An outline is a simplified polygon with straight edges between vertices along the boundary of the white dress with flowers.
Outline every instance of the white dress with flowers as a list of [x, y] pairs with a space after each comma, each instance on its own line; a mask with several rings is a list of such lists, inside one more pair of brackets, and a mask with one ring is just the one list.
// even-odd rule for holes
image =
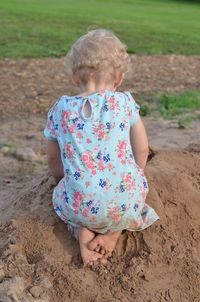
[[[62, 96], [49, 111], [47, 124], [44, 133], [48, 140], [57, 140], [60, 148], [64, 171], [64, 177], [55, 188], [53, 194], [53, 205], [56, 212], [60, 218], [72, 227], [84, 226], [98, 233], [105, 233], [111, 231], [127, 230], [136, 231], [144, 229], [149, 226], [157, 220], [158, 216], [152, 208], [145, 203], [145, 199], [148, 192], [148, 185], [143, 171], [135, 162], [130, 143], [130, 127], [134, 125], [137, 121], [139, 116], [139, 107], [135, 102], [129, 92], [115, 92], [107, 90], [101, 93], [95, 93], [86, 97], [79, 96], [75, 97], [66, 96]], [[91, 109], [91, 114], [89, 118], [85, 117], [83, 109], [86, 102], [89, 102]]]

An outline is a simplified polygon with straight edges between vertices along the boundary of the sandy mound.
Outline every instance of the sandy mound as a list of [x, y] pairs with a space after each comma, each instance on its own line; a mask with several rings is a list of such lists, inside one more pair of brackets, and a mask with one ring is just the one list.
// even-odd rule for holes
[[0, 217], [5, 217], [8, 222], [3, 221], [0, 230], [0, 301], [4, 302], [13, 301], [26, 301], [86, 302], [167, 302], [199, 302], [200, 290], [198, 282], [200, 246], [200, 156], [199, 147], [193, 146], [187, 150], [181, 151], [153, 151], [147, 169], [147, 175], [150, 185], [150, 191], [147, 202], [156, 209], [161, 219], [145, 231], [137, 233], [124, 232], [121, 237], [116, 250], [107, 266], [91, 269], [82, 267], [77, 242], [69, 236], [66, 225], [57, 218], [52, 209], [51, 202], [51, 192], [54, 184], [52, 179], [47, 176], [35, 180], [9, 200], [5, 200], [5, 206]]

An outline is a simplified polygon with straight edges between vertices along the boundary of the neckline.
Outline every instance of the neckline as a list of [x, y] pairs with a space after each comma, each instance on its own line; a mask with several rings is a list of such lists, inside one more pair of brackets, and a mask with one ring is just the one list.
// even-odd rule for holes
[[100, 94], [105, 94], [107, 92], [114, 93], [117, 91], [109, 90], [101, 90], [103, 91], [98, 91], [90, 94], [88, 95], [87, 95], [83, 96], [85, 95], [80, 95], [70, 96], [66, 95], [67, 98], [74, 99], [72, 98], [77, 99], [81, 99], [81, 98], [83, 99], [88, 98], [95, 95]]

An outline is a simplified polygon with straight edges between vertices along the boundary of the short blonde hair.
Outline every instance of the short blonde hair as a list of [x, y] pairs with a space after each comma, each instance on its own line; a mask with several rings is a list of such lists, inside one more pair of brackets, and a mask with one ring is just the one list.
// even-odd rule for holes
[[81, 36], [72, 46], [69, 52], [66, 57], [66, 65], [68, 73], [72, 74], [75, 73], [78, 75], [79, 79], [83, 84], [87, 84], [87, 83], [91, 78], [98, 81], [102, 78], [106, 81], [114, 80], [121, 74], [125, 73], [127, 69], [128, 61], [127, 46], [123, 43], [110, 31], [102, 29], [99, 29], [90, 31], [85, 35]]

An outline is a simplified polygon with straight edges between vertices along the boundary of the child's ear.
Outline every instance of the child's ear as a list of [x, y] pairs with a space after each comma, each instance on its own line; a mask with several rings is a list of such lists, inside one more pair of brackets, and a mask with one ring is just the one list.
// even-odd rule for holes
[[73, 73], [72, 77], [72, 81], [74, 85], [79, 87], [80, 85], [80, 81], [77, 76], [76, 73]]
[[124, 79], [125, 73], [122, 73], [119, 77], [115, 82], [115, 85], [114, 86], [116, 89], [121, 86], [122, 83]]

